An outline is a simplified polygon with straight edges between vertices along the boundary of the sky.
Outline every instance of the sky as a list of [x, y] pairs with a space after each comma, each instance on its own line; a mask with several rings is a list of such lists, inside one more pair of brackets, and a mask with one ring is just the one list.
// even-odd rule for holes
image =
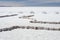
[[9, 7], [14, 6], [14, 7], [17, 6], [15, 7], [24, 6], [60, 6], [60, 0], [0, 0], [0, 6], [4, 7], [5, 6], [11, 6]]

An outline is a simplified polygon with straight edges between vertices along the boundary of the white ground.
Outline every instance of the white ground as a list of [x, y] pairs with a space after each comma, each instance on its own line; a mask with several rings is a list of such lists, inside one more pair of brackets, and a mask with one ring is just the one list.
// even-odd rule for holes
[[0, 34], [0, 40], [60, 40], [60, 31], [53, 31], [41, 30], [33, 30], [21, 29], [17, 29], [12, 31], [2, 32]]
[[[30, 11], [28, 11], [28, 8], [20, 8], [20, 9], [19, 8], [0, 8], [1, 9], [0, 12], [2, 11], [2, 13], [0, 13], [0, 17], [1, 15], [11, 14], [11, 12], [10, 11], [14, 12], [12, 14], [19, 14], [18, 16], [14, 16], [14, 17], [6, 17], [6, 18], [0, 18], [0, 30], [1, 28], [5, 28], [8, 27], [8, 28], [12, 26], [19, 25], [20, 26], [21, 25], [21, 26], [28, 26], [29, 24], [30, 26], [44, 26], [44, 27], [50, 27], [50, 28], [60, 28], [60, 24], [54, 25], [52, 24], [52, 25], [49, 25], [49, 24], [31, 24], [31, 23], [29, 23], [30, 20], [29, 19], [19, 19], [18, 17], [23, 16], [23, 15], [30, 15], [30, 13], [29, 13], [30, 11], [34, 11], [35, 10], [36, 11], [36, 14], [34, 14], [36, 16], [32, 18], [37, 19], [37, 20], [50, 21], [51, 20], [51, 21], [60, 21], [60, 14], [55, 14], [56, 11], [60, 11], [60, 8], [40, 8], [40, 9], [39, 8], [33, 8], [31, 9], [31, 8], [29, 8]], [[47, 31], [47, 30], [32, 30], [30, 29], [30, 30], [27, 30], [27, 29], [16, 29], [11, 31], [6, 31], [6, 32], [0, 32], [0, 40], [60, 40], [60, 31]], [[42, 14], [42, 13], [39, 13], [37, 14], [37, 11], [40, 12], [40, 11], [43, 12], [43, 11], [47, 11], [48, 12], [48, 14]], [[24, 14], [19, 14], [19, 13], [17, 13], [18, 11], [23, 11], [24, 12]], [[6, 12], [5, 14], [4, 12]], [[24, 10], [24, 9], [26, 9]], [[45, 10], [45, 9], [47, 9]], [[37, 9], [38, 9], [38, 10]], [[52, 10], [51, 10], [52, 9]], [[47, 10], [48, 10], [48, 11]], [[27, 11], [28, 11], [28, 12]], [[10, 12], [10, 13], [9, 13]]]

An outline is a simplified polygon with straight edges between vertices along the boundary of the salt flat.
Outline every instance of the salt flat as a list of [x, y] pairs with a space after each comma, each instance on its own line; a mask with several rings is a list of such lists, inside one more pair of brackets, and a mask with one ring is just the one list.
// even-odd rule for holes
[[[39, 23], [31, 23], [29, 21], [31, 21], [32, 19], [28, 19], [28, 18], [19, 18], [19, 17], [23, 17], [24, 16], [26, 17], [26, 16], [29, 16], [29, 15], [34, 15], [33, 17], [30, 18], [33, 18], [34, 21], [36, 19], [40, 21], [41, 20], [41, 21], [48, 21], [51, 22], [52, 21], [53, 22], [54, 21], [54, 22], [59, 22], [60, 21], [60, 14], [57, 14], [55, 13], [56, 11], [59, 12], [60, 11], [60, 8], [59, 7], [48, 7], [47, 8], [45, 7], [45, 8], [44, 7], [36, 8], [35, 7], [34, 8], [32, 7], [32, 8], [30, 8], [28, 7], [28, 8], [26, 8], [24, 7], [24, 8], [14, 8], [12, 7], [12, 8], [0, 8], [2, 10], [0, 11], [0, 16], [3, 16], [3, 15], [19, 14], [17, 16], [12, 16], [12, 17], [4, 17], [4, 18], [0, 18], [0, 29], [3, 29], [3, 28], [8, 28], [13, 26], [37, 26], [38, 27], [41, 26], [41, 27], [47, 27], [48, 28], [49, 27], [49, 28], [60, 28], [60, 24], [39, 24]], [[15, 29], [11, 31], [0, 32], [0, 40], [60, 40], [59, 36], [60, 37], [60, 31], [52, 31], [53, 30]], [[30, 11], [35, 11], [35, 13], [34, 14], [29, 13]], [[44, 12], [47, 12], [47, 14], [42, 13], [44, 11]], [[23, 13], [19, 13], [20, 11], [23, 11]], [[25, 10], [25, 9], [27, 9]], [[30, 10], [28, 11], [28, 10]], [[53, 9], [52, 8], [53, 8]], [[51, 9], [52, 9], [52, 10]]]
[[25, 29], [16, 29], [14, 30], [5, 32], [1, 32], [0, 35], [0, 40], [60, 40], [60, 31], [53, 31], [41, 30], [33, 30], [27, 29], [29, 30]]

